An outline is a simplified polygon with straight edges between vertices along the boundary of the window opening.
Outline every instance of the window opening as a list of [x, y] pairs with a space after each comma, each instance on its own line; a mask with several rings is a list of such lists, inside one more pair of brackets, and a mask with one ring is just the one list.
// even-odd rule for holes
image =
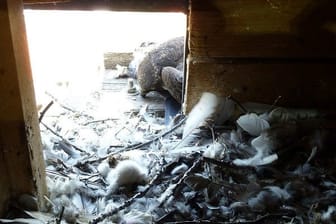
[[186, 15], [178, 13], [104, 12], [24, 10], [25, 19], [34, 83], [36, 99], [40, 118], [41, 136], [46, 166], [47, 182], [50, 193], [49, 199], [54, 215], [64, 212], [64, 219], [71, 223], [80, 216], [91, 217], [111, 210], [117, 197], [126, 192], [135, 192], [133, 186], [141, 185], [148, 182], [160, 167], [158, 151], [163, 145], [163, 141], [169, 141], [172, 145], [175, 139], [157, 140], [172, 124], [171, 119], [181, 108], [184, 68], [184, 57], [186, 26]]

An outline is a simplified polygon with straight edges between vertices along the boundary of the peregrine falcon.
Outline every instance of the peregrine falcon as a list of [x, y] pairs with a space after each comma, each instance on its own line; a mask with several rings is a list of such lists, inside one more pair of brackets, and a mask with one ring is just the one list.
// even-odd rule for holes
[[157, 91], [162, 95], [166, 97], [170, 96], [181, 105], [182, 97], [183, 74], [184, 42], [184, 37], [177, 37], [161, 44], [157, 47], [152, 50], [147, 54], [139, 65], [137, 72], [137, 77], [141, 95], [144, 96], [148, 93], [152, 91]]

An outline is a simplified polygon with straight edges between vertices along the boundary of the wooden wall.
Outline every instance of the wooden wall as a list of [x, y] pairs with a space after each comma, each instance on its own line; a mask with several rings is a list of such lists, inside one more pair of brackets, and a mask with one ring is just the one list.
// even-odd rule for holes
[[183, 11], [186, 12], [187, 8], [187, 0], [23, 0], [26, 9], [45, 9], [72, 10], [101, 10], [124, 11], [135, 11], [158, 12], [179, 12]]
[[[187, 68], [185, 110], [189, 111], [204, 91], [209, 91], [223, 96], [232, 95], [241, 102], [252, 101], [271, 104], [279, 95], [283, 96], [279, 104], [296, 107], [313, 107], [335, 109], [336, 92], [334, 87], [336, 63], [336, 1], [332, 0], [195, 0], [189, 0], [188, 29]], [[44, 169], [34, 97], [22, 11], [23, 9], [21, 0], [1, 0], [0, 5], [0, 57], [0, 98], [1, 102], [0, 113], [0, 168], [2, 172], [0, 176], [0, 216], [9, 199], [24, 193], [36, 193], [42, 206], [43, 196], [46, 192]], [[188, 6], [186, 0], [95, 0], [24, 0], [26, 8], [37, 9], [66, 9], [87, 10], [102, 9], [109, 10], [187, 12]]]
[[31, 71], [29, 62], [28, 51], [23, 14], [23, 8], [21, 0], [2, 0], [0, 3], [0, 66], [0, 172], [0, 216], [2, 216], [6, 210], [10, 200], [15, 200], [22, 194], [34, 194], [39, 200], [39, 206], [42, 210], [44, 206], [43, 196], [47, 194], [45, 179], [44, 163], [38, 123]]
[[333, 86], [336, 82], [336, 1], [330, 0], [297, 0], [293, 1], [285, 0], [190, 0], [189, 25], [189, 50], [187, 66], [188, 75], [186, 89], [185, 111], [189, 111], [197, 101], [203, 91], [210, 91], [222, 96], [232, 95], [241, 102], [251, 101], [271, 104], [278, 96], [282, 96], [280, 105], [295, 107], [335, 108], [336, 91]]

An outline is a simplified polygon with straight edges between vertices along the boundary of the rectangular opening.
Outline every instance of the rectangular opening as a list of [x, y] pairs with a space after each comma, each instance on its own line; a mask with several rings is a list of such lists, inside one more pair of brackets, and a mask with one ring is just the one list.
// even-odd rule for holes
[[[120, 74], [107, 74], [118, 68], [120, 73], [127, 73], [128, 63], [132, 60], [132, 66], [137, 65], [146, 52], [163, 42], [172, 38], [186, 35], [186, 16], [181, 13], [154, 13], [132, 12], [82, 11], [59, 11], [37, 10], [25, 10], [25, 15], [31, 62], [32, 66], [36, 96], [38, 104], [45, 105], [52, 95], [58, 99], [69, 101], [68, 104], [81, 111], [87, 95], [102, 88], [115, 90], [110, 84], [108, 79]], [[123, 62], [123, 54], [130, 57], [125, 57]]]
[[[146, 173], [146, 178], [156, 173], [150, 169], [158, 169], [156, 159], [148, 156], [152, 150], [156, 150], [157, 144], [152, 145], [148, 150], [142, 151], [139, 146], [166, 131], [168, 123], [164, 116], [169, 106], [170, 113], [176, 113], [176, 104], [167, 106], [167, 88], [163, 94], [160, 89], [149, 89], [145, 97], [141, 96], [141, 90], [137, 68], [146, 56], [167, 42], [177, 37], [182, 37], [183, 45], [179, 46], [183, 53], [179, 69], [183, 84], [184, 64], [184, 43], [186, 32], [186, 15], [182, 13], [154, 13], [134, 12], [25, 10], [24, 12], [36, 98], [40, 119], [41, 134], [46, 165], [47, 182], [50, 193], [49, 199], [52, 213], [58, 216], [65, 208], [63, 220], [72, 221], [80, 217], [90, 217], [108, 212], [116, 198], [110, 194], [114, 189], [116, 181], [111, 173], [115, 166], [115, 162], [125, 163], [125, 172], [140, 171]], [[158, 60], [156, 69], [162, 70], [164, 64], [154, 55], [149, 61]], [[167, 66], [176, 68], [175, 59], [169, 58]], [[136, 173], [129, 179], [142, 178], [143, 173]], [[129, 191], [135, 193], [136, 189], [123, 189], [122, 193]], [[161, 50], [172, 50], [170, 46]], [[85, 192], [90, 192], [88, 196]]]

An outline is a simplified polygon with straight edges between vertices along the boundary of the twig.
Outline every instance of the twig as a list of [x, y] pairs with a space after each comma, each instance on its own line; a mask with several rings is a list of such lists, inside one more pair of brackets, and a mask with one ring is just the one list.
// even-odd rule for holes
[[170, 194], [167, 194], [167, 196], [161, 200], [161, 202], [159, 206], [160, 207], [172, 196], [176, 194], [176, 192], [180, 187], [183, 183], [183, 182], [194, 170], [198, 168], [198, 166], [201, 164], [202, 160], [203, 162], [202, 157], [199, 157], [193, 164], [184, 174], [174, 186], [170, 189], [168, 189], [172, 191], [171, 192]]
[[56, 206], [45, 194], [43, 197], [49, 204], [50, 202], [50, 205], [54, 206], [52, 207], [56, 207]]
[[[186, 120], [186, 118], [184, 118], [177, 124], [173, 127], [167, 131], [159, 135], [153, 139], [143, 143], [137, 143], [129, 146], [125, 148], [120, 150], [118, 153], [124, 151], [129, 151], [141, 148], [145, 146], [149, 145], [154, 142], [164, 137], [174, 131], [183, 124]], [[117, 153], [113, 153], [106, 156], [107, 157], [115, 154]]]
[[269, 110], [268, 109], [268, 113], [269, 113], [275, 108], [279, 101], [282, 97], [283, 96], [278, 96], [274, 101]]
[[54, 102], [55, 101], [50, 101], [48, 105], [41, 111], [39, 119], [39, 122], [41, 122], [45, 114], [53, 104]]
[[83, 150], [71, 143], [66, 139], [60, 135], [55, 131], [48, 126], [44, 123], [41, 121], [40, 123], [48, 130], [56, 136], [60, 138], [62, 140], [67, 144], [71, 145], [75, 149], [79, 151], [88, 155], [90, 154], [88, 153], [87, 152]]
[[81, 125], [86, 126], [90, 124], [102, 122], [103, 123], [107, 121], [116, 121], [119, 119], [113, 118], [108, 118], [104, 119], [98, 120], [89, 121]]
[[87, 117], [92, 118], [92, 116], [87, 114], [85, 114], [81, 112], [75, 110], [67, 106], [62, 103], [54, 96], [50, 93], [46, 91], [45, 93], [47, 93], [45, 94], [52, 98], [54, 102], [58, 103], [60, 106], [61, 107], [75, 114], [79, 114], [79, 115]]
[[235, 169], [243, 169], [253, 171], [255, 172], [255, 168], [254, 167], [246, 166], [237, 166], [230, 162], [221, 161], [207, 157], [203, 157], [204, 162], [210, 163], [221, 167]]
[[248, 110], [236, 99], [230, 95], [227, 97], [227, 98], [231, 100], [238, 105], [241, 110], [245, 113], [248, 113]]
[[57, 224], [61, 224], [61, 220], [62, 220], [65, 208], [63, 205], [59, 216], [59, 217], [56, 221]]
[[311, 153], [308, 159], [307, 159], [306, 163], [310, 163], [311, 161], [315, 156], [317, 152], [317, 146], [314, 146], [312, 149]]
[[59, 102], [59, 100], [54, 96], [50, 93], [46, 91], [45, 94], [46, 92], [46, 96], [47, 95], [53, 99], [53, 101], [57, 102], [61, 107], [74, 113], [78, 113], [76, 111], [66, 106]]

